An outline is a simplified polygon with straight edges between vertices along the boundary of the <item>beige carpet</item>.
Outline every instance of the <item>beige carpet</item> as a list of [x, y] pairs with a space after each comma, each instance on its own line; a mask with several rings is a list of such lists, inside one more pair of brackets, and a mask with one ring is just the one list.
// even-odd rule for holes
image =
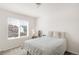
[[12, 49], [1, 53], [1, 55], [27, 55], [27, 51], [24, 49], [20, 47], [18, 48]]

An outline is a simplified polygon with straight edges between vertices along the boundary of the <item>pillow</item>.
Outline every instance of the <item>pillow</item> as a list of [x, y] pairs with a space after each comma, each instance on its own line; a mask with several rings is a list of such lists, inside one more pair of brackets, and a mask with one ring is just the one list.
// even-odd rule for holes
[[49, 37], [53, 37], [54, 32], [50, 31], [49, 30], [48, 35]]

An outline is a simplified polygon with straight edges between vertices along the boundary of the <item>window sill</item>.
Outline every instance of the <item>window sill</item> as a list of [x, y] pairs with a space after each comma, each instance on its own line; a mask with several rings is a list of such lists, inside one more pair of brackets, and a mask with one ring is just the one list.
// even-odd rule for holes
[[16, 37], [8, 38], [8, 40], [15, 40], [23, 38], [27, 38], [27, 36], [23, 36], [19, 37]]

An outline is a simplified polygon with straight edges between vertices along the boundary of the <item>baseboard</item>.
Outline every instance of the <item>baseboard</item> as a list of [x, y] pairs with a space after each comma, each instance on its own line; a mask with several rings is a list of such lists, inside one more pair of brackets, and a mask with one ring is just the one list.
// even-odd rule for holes
[[0, 52], [4, 52], [10, 50], [20, 47], [21, 47], [20, 44], [19, 46], [7, 49], [0, 51]]

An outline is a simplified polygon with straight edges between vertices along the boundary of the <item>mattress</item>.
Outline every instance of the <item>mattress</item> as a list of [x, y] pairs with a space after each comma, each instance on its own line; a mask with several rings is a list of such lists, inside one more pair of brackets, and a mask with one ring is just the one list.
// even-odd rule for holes
[[66, 41], [63, 37], [62, 39], [51, 37], [44, 36], [44, 37], [34, 39], [28, 40], [25, 41], [24, 48], [27, 50], [28, 54], [35, 55], [60, 55], [64, 54], [64, 53], [66, 49]]

